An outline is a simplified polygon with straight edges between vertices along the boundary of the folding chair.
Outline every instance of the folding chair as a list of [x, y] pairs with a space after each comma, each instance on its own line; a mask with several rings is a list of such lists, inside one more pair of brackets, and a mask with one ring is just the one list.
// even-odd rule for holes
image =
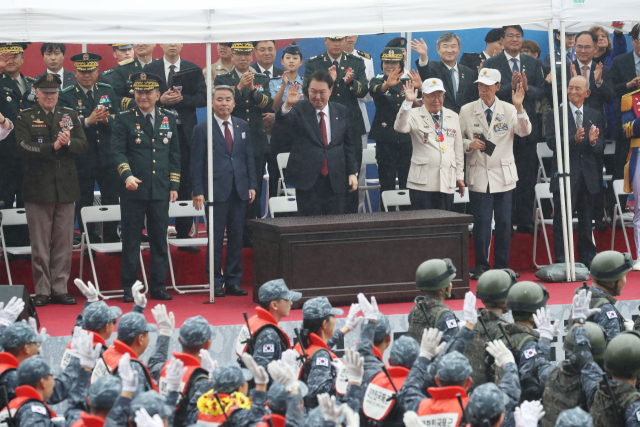
[[391, 206], [395, 206], [398, 212], [400, 206], [410, 206], [411, 204], [409, 193], [410, 190], [404, 189], [402, 190], [389, 190], [382, 192], [381, 197], [385, 212], [389, 212], [388, 207]]
[[2, 245], [2, 249], [8, 277], [9, 285], [12, 285], [12, 279], [8, 257], [8, 254], [15, 255], [31, 255], [31, 246], [11, 247], [6, 247], [4, 228], [6, 226], [28, 225], [27, 224], [26, 212], [24, 208], [19, 208], [17, 209], [5, 209], [0, 211], [2, 214], [2, 221], [0, 226], [0, 230]]
[[[269, 178], [270, 178], [268, 170], [268, 162], [265, 166], [265, 171], [263, 177], [263, 179], [266, 183], [266, 199], [268, 202], [269, 198]], [[266, 218], [268, 216], [269, 206], [267, 202], [265, 205], [265, 211], [263, 216], [262, 219]]]
[[548, 158], [553, 158], [553, 152], [548, 146], [546, 142], [538, 142], [536, 148], [539, 165], [536, 183], [546, 182], [550, 182], [550, 178], [548, 178], [544, 167], [543, 159]]
[[[122, 290], [101, 291], [95, 268], [93, 256], [93, 251], [100, 253], [113, 253], [122, 251], [122, 242], [106, 243], [91, 243], [87, 232], [83, 232], [82, 236], [80, 266], [80, 278], [83, 279], [83, 274], [84, 250], [87, 249], [93, 274], [94, 282], [97, 291], [103, 299], [115, 298], [124, 296]], [[81, 208], [82, 222], [86, 231], [88, 223], [109, 222], [121, 221], [121, 209], [119, 205], [103, 205], [101, 206], [89, 206]], [[140, 267], [142, 272], [145, 289], [144, 293], [148, 292], [148, 286], [147, 279], [141, 252], [140, 253]]]
[[[371, 190], [380, 190], [379, 179], [371, 180], [367, 180], [365, 176], [365, 185], [358, 189], [365, 191], [365, 198], [368, 204], [369, 212], [373, 212], [369, 192]], [[375, 149], [368, 149], [363, 150], [362, 165], [368, 165], [373, 164], [377, 166]]]
[[[200, 238], [196, 237], [192, 238], [175, 238], [169, 239], [167, 235], [167, 243], [169, 255], [169, 266], [173, 289], [181, 294], [200, 292], [208, 292], [209, 284], [191, 285], [184, 285], [179, 288], [176, 284], [170, 246], [179, 247], [197, 246], [201, 247], [208, 245], [208, 237]], [[204, 209], [199, 211], [195, 209], [192, 202], [188, 201], [179, 201], [174, 203], [169, 203], [169, 217], [173, 217], [177, 218], [184, 217], [202, 217], [206, 219]]]
[[[611, 247], [612, 251], [614, 248], [614, 240], [616, 228], [615, 225], [618, 218], [620, 219], [628, 253], [631, 253], [630, 246], [626, 230], [625, 220], [632, 224], [634, 214], [631, 212], [623, 213], [620, 201], [620, 196], [629, 194], [624, 191], [624, 179], [620, 179], [613, 181], [613, 186], [616, 202], [614, 209], [612, 224]], [[637, 201], [633, 202], [637, 204]]]
[[290, 153], [281, 153], [277, 155], [277, 160], [280, 176], [278, 184], [278, 192], [276, 196], [286, 195], [287, 196], [295, 196], [295, 189], [287, 188], [284, 179], [284, 175], [283, 171], [287, 166]]
[[276, 213], [289, 213], [298, 211], [296, 199], [294, 196], [282, 196], [278, 197], [273, 197], [268, 201], [269, 209], [272, 219]]

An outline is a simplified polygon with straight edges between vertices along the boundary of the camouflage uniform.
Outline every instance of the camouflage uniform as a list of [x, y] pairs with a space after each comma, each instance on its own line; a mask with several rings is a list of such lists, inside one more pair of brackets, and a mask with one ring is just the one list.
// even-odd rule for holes
[[268, 390], [267, 395], [269, 407], [273, 413], [280, 415], [285, 416], [286, 420], [285, 427], [304, 427], [305, 423], [305, 418], [302, 413], [301, 406], [303, 399], [308, 394], [308, 387], [303, 383], [299, 381], [299, 390], [298, 394], [291, 394], [286, 391], [285, 387], [278, 383], [274, 382]]
[[164, 400], [160, 396], [156, 391], [147, 391], [139, 395], [133, 399], [121, 396], [116, 400], [107, 418], [103, 427], [117, 427], [128, 426], [134, 420], [136, 411], [144, 407], [150, 416], [158, 415], [164, 420], [168, 420], [168, 426], [172, 426], [174, 411], [171, 410], [176, 404], [177, 399], [179, 396], [179, 392], [172, 392], [168, 394]]
[[[94, 320], [89, 320], [85, 325], [83, 318], [88, 307], [103, 301], [99, 301], [94, 303], [87, 301], [85, 301], [82, 312], [76, 317], [76, 321], [75, 326], [79, 326], [86, 330], [91, 331], [96, 331], [103, 328], [108, 322], [105, 322], [101, 328], [97, 329], [92, 329], [103, 323], [105, 318], [104, 316], [96, 314], [91, 315], [96, 316]], [[122, 314], [122, 310], [116, 306], [107, 306], [112, 313], [112, 320], [119, 318]], [[145, 308], [134, 304], [131, 311], [137, 313], [144, 314]], [[103, 313], [102, 309], [98, 312]]]
[[559, 416], [555, 425], [555, 427], [594, 427], [593, 421], [591, 416], [582, 409], [577, 407], [575, 408], [563, 411]]
[[506, 411], [505, 402], [509, 401], [509, 396], [504, 393], [494, 384], [490, 382], [481, 385], [476, 388], [469, 400], [466, 407], [466, 411], [470, 422], [476, 425], [483, 425], [484, 420], [490, 420], [498, 416]]
[[[458, 330], [457, 325], [458, 320], [453, 312], [442, 300], [428, 296], [418, 296], [415, 300], [415, 304], [408, 316], [409, 327], [408, 334], [420, 344], [422, 337], [422, 333], [425, 328], [434, 327], [443, 332], [443, 341], [448, 342], [455, 336]], [[427, 314], [427, 319], [419, 306], [420, 303], [424, 304], [425, 310]]]
[[[534, 370], [536, 359], [539, 334], [538, 332], [526, 326], [515, 323], [505, 325], [505, 330], [509, 338], [509, 342], [504, 337], [503, 340], [507, 346], [514, 354], [521, 381], [534, 375]], [[510, 342], [515, 348], [509, 347]]]
[[[624, 319], [615, 306], [617, 300], [612, 296], [600, 289], [594, 286], [589, 286], [588, 291], [592, 292], [592, 297], [589, 308], [601, 308], [600, 312], [590, 316], [587, 320], [598, 324], [603, 327], [606, 333], [607, 341], [610, 341], [617, 336], [620, 332], [625, 330], [624, 323]], [[581, 287], [576, 290], [576, 294], [581, 289], [584, 287]]]
[[[498, 324], [508, 325], [501, 314], [493, 310], [482, 308], [477, 309], [479, 317], [484, 321], [484, 328], [481, 321], [478, 321], [474, 327], [476, 335], [470, 342], [463, 354], [468, 358], [473, 370], [471, 376], [473, 381], [469, 390], [469, 394], [477, 387], [488, 382], [494, 382], [495, 372], [493, 368], [493, 363], [488, 359], [488, 355], [485, 352], [486, 343], [494, 339], [501, 333]], [[485, 326], [490, 335], [488, 337], [485, 331]]]
[[381, 342], [391, 333], [391, 325], [387, 316], [379, 312], [376, 322], [372, 322], [364, 320], [361, 327], [360, 339], [357, 345], [357, 351], [364, 360], [364, 374], [361, 386], [365, 390], [374, 377], [381, 371], [384, 364], [382, 360], [376, 356], [373, 350], [375, 342]]
[[122, 386], [120, 379], [114, 376], [109, 375], [99, 379], [99, 380], [89, 386], [89, 382], [76, 383], [73, 394], [68, 400], [69, 406], [65, 412], [65, 426], [70, 427], [81, 418], [81, 412], [89, 413], [90, 409], [87, 403], [87, 394], [90, 398], [91, 406], [95, 409], [111, 409], [120, 395]]

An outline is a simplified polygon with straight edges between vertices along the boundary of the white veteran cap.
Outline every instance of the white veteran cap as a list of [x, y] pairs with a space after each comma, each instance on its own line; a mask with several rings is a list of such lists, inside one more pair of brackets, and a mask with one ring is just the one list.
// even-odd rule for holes
[[501, 79], [501, 75], [499, 71], [495, 69], [484, 68], [479, 71], [478, 79], [474, 83], [482, 83], [488, 85], [493, 85], [497, 83], [500, 83]]
[[434, 78], [428, 78], [423, 82], [422, 86], [422, 90], [423, 94], [429, 94], [436, 91], [440, 91], [447, 92], [444, 88], [443, 83], [440, 79]]

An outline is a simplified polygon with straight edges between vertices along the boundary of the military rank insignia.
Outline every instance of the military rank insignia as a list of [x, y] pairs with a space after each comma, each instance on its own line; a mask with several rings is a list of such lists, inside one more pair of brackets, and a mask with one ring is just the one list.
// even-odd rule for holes
[[109, 103], [110, 101], [109, 96], [107, 95], [102, 95], [99, 101], [100, 104], [105, 103]]
[[167, 116], [164, 116], [160, 128], [161, 129], [170, 129], [169, 122], [169, 120]]
[[401, 91], [400, 94], [401, 96], [405, 96], [405, 87], [403, 86]]
[[259, 92], [264, 92], [264, 90], [263, 85], [254, 85], [255, 89]]
[[494, 131], [496, 132], [500, 131], [504, 131], [508, 130], [508, 127], [506, 123], [499, 123], [494, 125]]

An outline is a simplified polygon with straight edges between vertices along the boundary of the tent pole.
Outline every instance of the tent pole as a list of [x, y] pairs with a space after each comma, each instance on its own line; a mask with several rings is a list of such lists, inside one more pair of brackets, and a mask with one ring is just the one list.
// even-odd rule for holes
[[407, 37], [406, 35], [407, 43], [407, 48], [406, 50], [407, 52], [405, 60], [405, 70], [411, 70], [412, 67], [411, 48], [410, 49], [412, 38], [412, 32], [407, 32]]
[[[558, 84], [557, 79], [555, 59], [554, 51], [555, 45], [553, 29], [553, 22], [549, 22], [548, 27], [548, 35], [550, 52], [553, 52], [550, 56], [550, 61], [552, 81], [552, 97], [553, 105], [556, 145], [556, 149], [557, 165], [559, 177], [560, 201], [560, 209], [562, 221], [563, 243], [565, 260], [569, 260], [567, 234], [568, 234], [566, 218], [565, 203], [564, 179], [563, 174], [562, 142], [561, 135], [558, 102], [557, 86]], [[565, 262], [566, 272], [566, 280], [570, 281], [571, 277], [571, 273], [568, 262]], [[558, 206], [555, 206], [554, 216], [558, 214]]]
[[[567, 68], [566, 59], [566, 55], [562, 54], [561, 59], [562, 96], [563, 132], [565, 171], [566, 175], [565, 186], [566, 220], [568, 235], [568, 240], [569, 258], [564, 260], [570, 264], [571, 281], [575, 281], [575, 264], [574, 253], [573, 230], [572, 205], [571, 198], [570, 165], [569, 146], [568, 123], [568, 109], [569, 111], [567, 96], [567, 78], [566, 74]], [[560, 36], [561, 46], [565, 38], [565, 21], [560, 21]]]
[[211, 44], [209, 41], [206, 45], [206, 69], [207, 101], [207, 142], [208, 192], [207, 197], [208, 221], [209, 241], [208, 239], [209, 259], [209, 303], [214, 303], [214, 235], [213, 198], [213, 175], [212, 130], [212, 87], [211, 52]]

